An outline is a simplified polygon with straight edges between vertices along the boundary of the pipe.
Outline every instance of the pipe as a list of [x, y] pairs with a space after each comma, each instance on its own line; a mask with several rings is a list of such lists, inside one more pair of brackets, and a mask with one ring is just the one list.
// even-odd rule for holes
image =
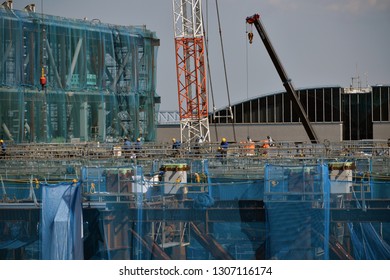
[[8, 128], [4, 122], [2, 125], [3, 129], [8, 137], [10, 139], [8, 140], [14, 141], [14, 140], [11, 133], [10, 132]]
[[[164, 250], [163, 250], [149, 237], [145, 236], [145, 239], [140, 236], [134, 229], [130, 228], [130, 231], [133, 235], [140, 243], [156, 258], [162, 260], [171, 260], [171, 258], [166, 254]], [[147, 239], [149, 240], [144, 240]]]
[[72, 76], [74, 72], [76, 65], [79, 54], [81, 49], [82, 43], [82, 38], [80, 38], [77, 44], [74, 55], [72, 60], [71, 67], [69, 74], [67, 78], [67, 82], [66, 83], [67, 87], [69, 87], [71, 82]]
[[207, 234], [203, 234], [197, 226], [192, 222], [190, 224], [191, 232], [194, 233], [195, 237], [199, 243], [211, 253], [216, 259], [223, 260], [234, 260], [234, 259], [230, 254], [230, 253], [223, 248], [212, 236]]

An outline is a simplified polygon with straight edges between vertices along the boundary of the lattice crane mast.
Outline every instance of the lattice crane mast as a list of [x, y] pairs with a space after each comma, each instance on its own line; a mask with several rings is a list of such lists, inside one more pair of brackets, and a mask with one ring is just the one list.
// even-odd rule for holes
[[201, 4], [201, 0], [173, 0], [174, 30], [176, 58], [177, 82], [180, 120], [181, 140], [184, 143], [193, 143], [202, 138], [206, 142], [210, 142], [210, 137], [208, 115], [208, 97], [206, 89], [206, 74], [204, 37]]

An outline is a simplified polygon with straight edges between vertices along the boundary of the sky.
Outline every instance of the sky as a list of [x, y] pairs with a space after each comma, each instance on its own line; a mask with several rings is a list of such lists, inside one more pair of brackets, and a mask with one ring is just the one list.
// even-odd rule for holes
[[[210, 112], [213, 107], [219, 109], [255, 97], [271, 94], [284, 89], [282, 83], [262, 42], [254, 28], [254, 43], [248, 44], [245, 18], [258, 13], [275, 50], [295, 88], [300, 88], [336, 85], [343, 87], [349, 87], [354, 77], [359, 77], [361, 86], [384, 84], [390, 84], [390, 0], [203, 0], [204, 27], [207, 34], [209, 64], [212, 89], [208, 86]], [[178, 111], [172, 0], [36, 0], [13, 0], [13, 8], [22, 10], [27, 4], [36, 3], [36, 12], [70, 18], [86, 19], [98, 19], [102, 22], [117, 25], [145, 25], [148, 30], [155, 31], [160, 41], [157, 60], [157, 93], [161, 98], [160, 111]], [[219, 21], [217, 16], [216, 3], [218, 3]], [[226, 77], [224, 65], [223, 60], [226, 66]], [[221, 36], [223, 47], [222, 53]]]

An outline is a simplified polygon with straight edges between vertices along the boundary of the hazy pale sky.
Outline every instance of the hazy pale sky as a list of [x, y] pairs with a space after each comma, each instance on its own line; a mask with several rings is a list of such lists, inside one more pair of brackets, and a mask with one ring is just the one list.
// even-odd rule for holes
[[[269, 94], [284, 89], [275, 69], [256, 31], [253, 44], [249, 46], [246, 36], [246, 17], [258, 13], [274, 47], [289, 77], [296, 88], [332, 85], [349, 86], [353, 77], [360, 76], [362, 86], [390, 83], [390, 0], [219, 0], [218, 2], [228, 81], [228, 85], [231, 105], [248, 98]], [[160, 41], [157, 66], [157, 92], [161, 97], [162, 102], [160, 110], [178, 111], [174, 41], [172, 0], [36, 0], [13, 0], [14, 9], [23, 9], [27, 4], [35, 3], [37, 12], [42, 12], [43, 2], [43, 13], [72, 18], [100, 19], [101, 22], [120, 25], [145, 25], [150, 31], [155, 31]], [[222, 54], [218, 26], [215, 0], [203, 0], [204, 26], [208, 33], [210, 67], [215, 104], [209, 99], [210, 107], [222, 108], [228, 105], [228, 97], [222, 61]]]

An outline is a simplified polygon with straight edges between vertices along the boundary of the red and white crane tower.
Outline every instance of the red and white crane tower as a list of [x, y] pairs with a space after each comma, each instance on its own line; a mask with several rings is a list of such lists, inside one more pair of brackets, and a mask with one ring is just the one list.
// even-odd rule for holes
[[206, 73], [204, 35], [201, 5], [201, 0], [173, 0], [174, 30], [176, 56], [177, 78], [179, 109], [180, 119], [181, 139], [182, 143], [193, 143], [201, 138], [208, 143], [210, 139], [208, 113], [208, 96], [206, 88]]

